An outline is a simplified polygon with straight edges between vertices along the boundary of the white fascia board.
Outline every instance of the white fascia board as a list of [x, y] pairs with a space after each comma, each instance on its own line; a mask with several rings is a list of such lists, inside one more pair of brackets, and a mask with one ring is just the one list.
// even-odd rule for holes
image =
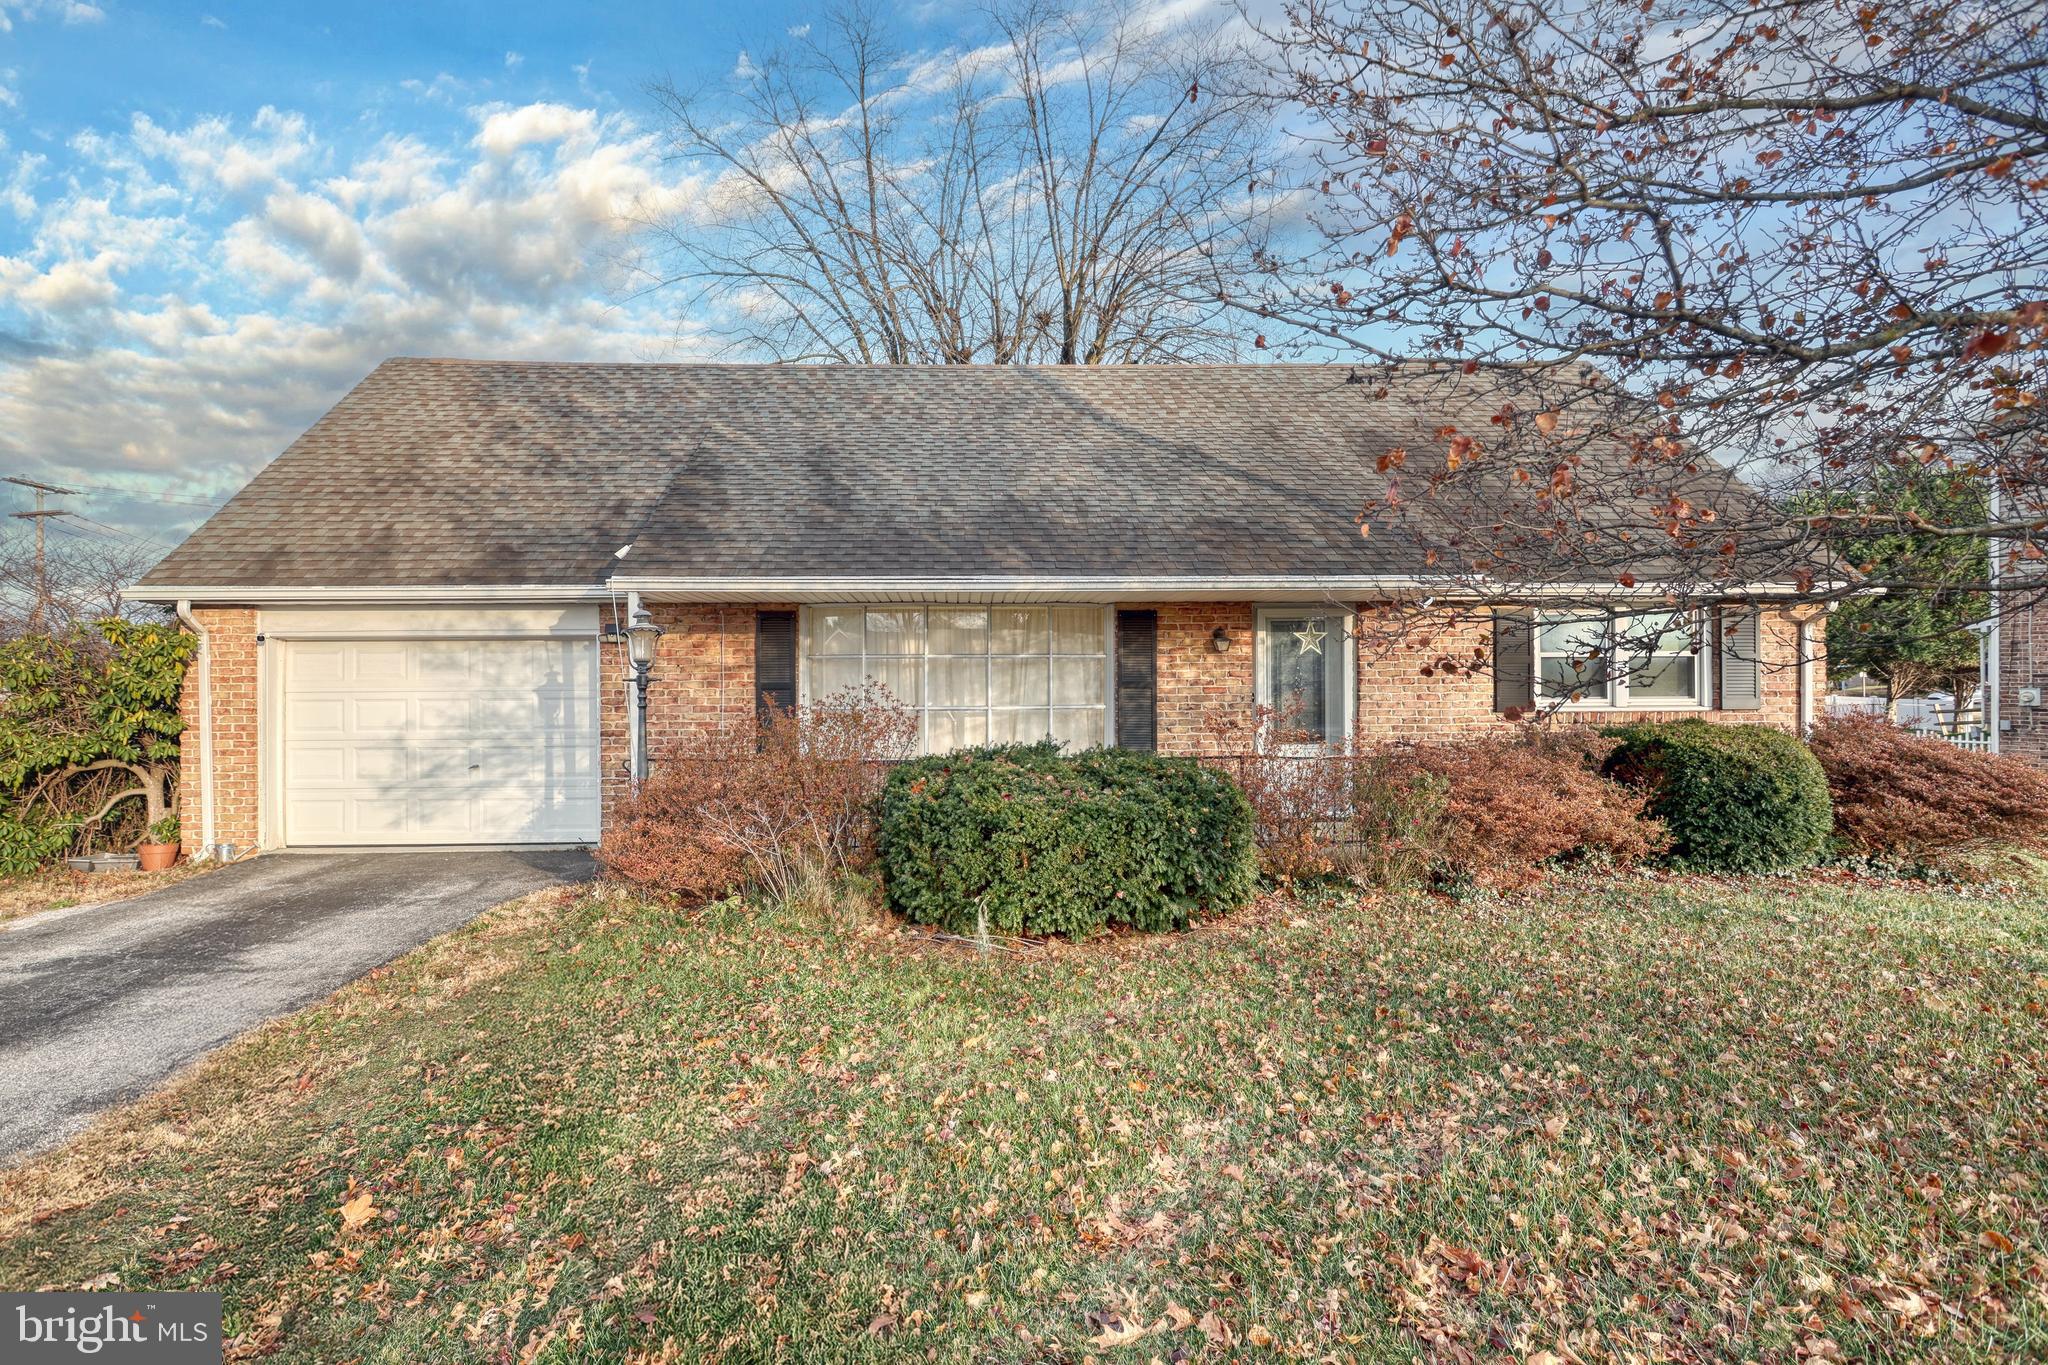
[[[1621, 590], [1618, 586], [1489, 584], [1483, 580], [1409, 576], [1309, 577], [1291, 576], [1187, 577], [995, 576], [694, 578], [620, 575], [601, 585], [406, 585], [319, 587], [185, 585], [128, 587], [121, 594], [129, 602], [270, 605], [600, 602], [630, 591], [654, 601], [720, 603], [772, 602], [811, 603], [883, 598], [905, 600], [1169, 601], [1188, 600], [1345, 601], [1434, 598], [1444, 601], [1569, 601], [1587, 598], [1660, 600], [1667, 594], [1654, 583]], [[1803, 593], [1792, 583], [1758, 583], [1729, 588], [1719, 596], [1796, 599], [1842, 586], [1825, 582]]]
[[472, 602], [600, 602], [609, 599], [610, 589], [602, 585], [569, 587], [556, 585], [398, 585], [367, 587], [317, 587], [133, 586], [122, 590], [123, 601], [172, 603], [188, 599], [196, 604], [215, 603], [263, 605], [288, 604], [309, 606], [348, 603], [379, 604], [442, 604]]
[[[1585, 585], [1546, 585], [1523, 588], [1480, 580], [1409, 576], [1313, 577], [1144, 577], [1027, 576], [704, 578], [616, 575], [611, 588], [656, 601], [722, 603], [810, 603], [867, 600], [1041, 600], [1112, 601], [1237, 600], [1303, 601], [1437, 598], [1444, 601], [1627, 599], [1660, 600], [1667, 592], [1653, 583], [1626, 589]], [[1812, 595], [1789, 583], [1757, 583], [1730, 589], [1722, 596], [1796, 598]]]

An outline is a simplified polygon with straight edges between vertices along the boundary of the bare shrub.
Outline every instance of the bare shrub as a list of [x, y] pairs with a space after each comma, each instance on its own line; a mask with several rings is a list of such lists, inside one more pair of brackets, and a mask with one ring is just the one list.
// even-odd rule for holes
[[1638, 863], [1666, 846], [1662, 825], [1645, 813], [1643, 797], [1600, 775], [1613, 741], [1584, 726], [1526, 728], [1510, 734], [1419, 745], [1355, 742], [1349, 753], [1308, 754], [1259, 739], [1287, 736], [1286, 727], [1267, 714], [1242, 727], [1223, 722], [1213, 728], [1225, 741], [1242, 740], [1248, 752], [1210, 761], [1232, 774], [1253, 806], [1262, 871], [1279, 882], [1334, 875], [1378, 886], [1410, 886], [1436, 881], [1509, 889], [1529, 884], [1560, 858], [1598, 858], [1616, 866]]
[[1646, 813], [1644, 796], [1602, 776], [1598, 763], [1612, 742], [1576, 726], [1529, 729], [1515, 735], [1418, 746], [1408, 753], [1408, 762], [1442, 783], [1446, 796], [1437, 852], [1439, 869], [1455, 878], [1498, 889], [1513, 889], [1539, 880], [1547, 866], [1560, 859], [1596, 859], [1621, 867], [1641, 862], [1662, 850], [1666, 842], [1662, 825]]
[[811, 900], [847, 872], [866, 869], [874, 858], [875, 807], [888, 762], [909, 756], [915, 746], [916, 718], [872, 688], [858, 688], [795, 711], [778, 714], [764, 724], [748, 719], [684, 739], [664, 754], [636, 796], [624, 802], [609, 824], [597, 855], [605, 876], [693, 905], [746, 890], [777, 901]]
[[1860, 856], [1905, 863], [1931, 863], [1952, 856], [1993, 847], [2048, 848], [2048, 773], [2014, 757], [1968, 752], [1939, 739], [1916, 736], [1879, 717], [1857, 717], [1829, 720], [1816, 728], [1809, 742], [1825, 773], [1834, 805], [1836, 846]]

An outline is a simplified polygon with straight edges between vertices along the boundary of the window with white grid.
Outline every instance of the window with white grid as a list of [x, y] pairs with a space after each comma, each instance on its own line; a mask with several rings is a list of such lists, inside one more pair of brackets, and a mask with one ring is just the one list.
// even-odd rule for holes
[[984, 744], [1056, 739], [1073, 751], [1107, 742], [1107, 668], [1109, 612], [1098, 606], [836, 606], [811, 608], [806, 618], [804, 694], [814, 704], [870, 681], [919, 716], [922, 751], [941, 752]]

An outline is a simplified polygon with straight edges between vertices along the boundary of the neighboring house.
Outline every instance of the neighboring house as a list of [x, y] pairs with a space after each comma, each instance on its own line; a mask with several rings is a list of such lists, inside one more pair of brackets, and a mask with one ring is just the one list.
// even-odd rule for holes
[[[1354, 520], [1364, 499], [1382, 493], [1375, 460], [1454, 421], [1481, 430], [1497, 405], [1478, 378], [1452, 403], [1439, 375], [1404, 404], [1405, 371], [1388, 372], [1392, 398], [1370, 403], [1342, 369], [1299, 366], [1051, 368], [536, 364], [400, 359], [379, 367], [130, 592], [133, 598], [176, 605], [206, 646], [188, 687], [183, 827], [194, 847], [591, 841], [627, 785], [634, 735], [625, 651], [602, 634], [641, 603], [663, 627], [647, 716], [651, 752], [687, 733], [876, 678], [918, 709], [927, 748], [1044, 736], [1197, 754], [1244, 748], [1256, 708], [1275, 706], [1334, 744], [1350, 733], [1414, 740], [1488, 731], [1569, 672], [1564, 625], [1532, 620], [1531, 610], [1462, 611], [1386, 647], [1361, 645], [1394, 603], [1416, 604], [1444, 583], [1396, 529], [1361, 538]], [[1682, 632], [1630, 682], [1629, 669], [1574, 708], [1600, 717], [1691, 714], [1793, 727], [1810, 719], [1821, 671], [1819, 614], [1785, 589], [1755, 584], [1694, 653]], [[1430, 664], [1494, 654], [1492, 674]]]
[[1985, 634], [1986, 693], [1994, 702], [1989, 722], [1994, 751], [2014, 755], [2048, 766], [2048, 599], [2043, 599], [2039, 582], [2034, 580], [2025, 590], [2002, 585], [1998, 594], [2003, 600]]

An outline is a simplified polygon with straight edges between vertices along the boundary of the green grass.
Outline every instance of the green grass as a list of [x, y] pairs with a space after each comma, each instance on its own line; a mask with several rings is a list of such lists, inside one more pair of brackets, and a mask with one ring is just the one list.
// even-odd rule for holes
[[1519, 902], [1272, 903], [1189, 934], [988, 956], [923, 943], [864, 913], [804, 915], [727, 906], [689, 916], [597, 895], [524, 901], [229, 1049], [180, 1083], [0, 1181], [0, 1287], [216, 1287], [225, 1290], [232, 1355], [284, 1361], [826, 1359], [1057, 1360], [1406, 1357], [1781, 1358], [1834, 1346], [1845, 1358], [2030, 1357], [2048, 1350], [2047, 911], [2038, 900], [1815, 879], [1726, 883], [1619, 878], [1561, 882]]

